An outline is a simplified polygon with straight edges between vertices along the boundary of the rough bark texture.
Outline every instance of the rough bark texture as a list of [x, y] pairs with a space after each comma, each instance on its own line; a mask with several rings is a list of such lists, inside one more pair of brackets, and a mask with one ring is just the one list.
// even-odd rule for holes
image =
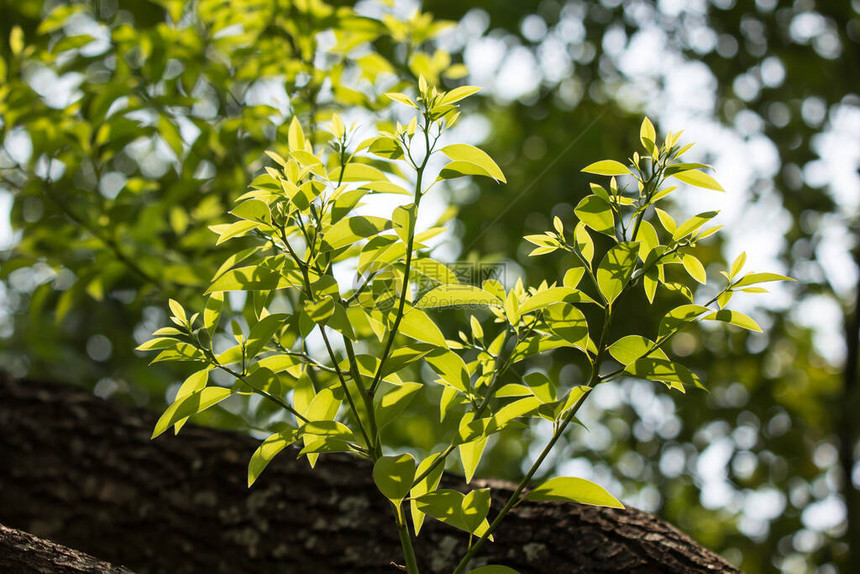
[[[395, 573], [391, 562], [400, 556], [399, 542], [387, 505], [374, 488], [367, 463], [348, 456], [324, 455], [314, 471], [286, 451], [276, 458], [251, 490], [246, 487], [246, 463], [259, 442], [248, 436], [187, 425], [177, 437], [166, 434], [154, 441], [149, 439], [156, 415], [101, 400], [83, 391], [33, 382], [4, 379], [0, 374], [0, 522], [64, 544], [140, 572], [317, 572]], [[513, 512], [476, 564], [503, 563], [524, 573], [584, 572], [655, 573], [738, 572], [732, 566], [666, 523], [636, 509], [617, 510], [556, 503], [526, 503]], [[424, 574], [450, 571], [464, 542], [461, 534], [438, 523], [427, 523], [416, 548]], [[494, 509], [498, 510], [511, 485], [492, 482]], [[447, 487], [466, 488], [452, 478]]]
[[128, 574], [130, 571], [121, 567], [115, 567], [108, 563], [76, 550], [70, 549], [49, 541], [44, 540], [27, 533], [0, 525], [0, 571], [9, 574], [21, 573], [68, 574], [86, 573], [103, 574]]

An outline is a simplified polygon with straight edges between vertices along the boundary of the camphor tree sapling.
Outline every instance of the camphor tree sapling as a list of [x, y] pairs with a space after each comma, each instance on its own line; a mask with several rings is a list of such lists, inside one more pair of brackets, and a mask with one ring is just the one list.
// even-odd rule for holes
[[[417, 215], [423, 197], [443, 180], [480, 175], [505, 183], [503, 172], [484, 151], [461, 142], [440, 146], [441, 137], [458, 121], [458, 103], [479, 89], [466, 86], [443, 92], [420, 79], [415, 100], [402, 92], [388, 94], [391, 100], [412, 110], [411, 120], [359, 143], [337, 115], [331, 116], [329, 148], [315, 147], [294, 116], [285, 149], [268, 153], [272, 163], [237, 201], [234, 222], [213, 227], [219, 244], [241, 236], [254, 236], [257, 245], [233, 252], [212, 279], [205, 308], [192, 314], [171, 299], [173, 327], [160, 328], [140, 349], [160, 351], [154, 361], [188, 361], [197, 365], [156, 425], [154, 437], [173, 427], [177, 432], [191, 416], [234, 395], [259, 396], [278, 412], [266, 429], [270, 434], [251, 457], [248, 474], [250, 486], [278, 453], [294, 443], [313, 466], [322, 453], [349, 452], [373, 462], [373, 480], [389, 503], [402, 545], [405, 571], [419, 572], [412, 542], [428, 516], [465, 532], [463, 557], [453, 572], [462, 574], [512, 509], [522, 500], [558, 500], [617, 507], [622, 504], [601, 486], [579, 477], [554, 477], [526, 491], [543, 462], [595, 387], [629, 376], [662, 383], [672, 391], [702, 386], [696, 374], [670, 358], [664, 349], [674, 335], [700, 321], [721, 321], [752, 330], [761, 330], [751, 318], [725, 307], [735, 292], [763, 292], [758, 284], [788, 279], [772, 273], [742, 273], [745, 255], [737, 258], [707, 301], [696, 304], [691, 281], [707, 285], [707, 273], [695, 253], [696, 243], [720, 229], [706, 225], [718, 212], [703, 212], [679, 224], [656, 204], [677, 189], [671, 179], [701, 188], [723, 191], [701, 164], [680, 162], [690, 145], [681, 146], [677, 132], [658, 144], [655, 129], [646, 117], [639, 132], [644, 153], [634, 153], [627, 163], [604, 159], [583, 171], [610, 178], [606, 186], [596, 183], [574, 209], [577, 221], [553, 220], [553, 230], [524, 238], [535, 245], [533, 257], [562, 250], [574, 255], [575, 265], [564, 271], [562, 282], [528, 287], [520, 279], [510, 288], [492, 278], [475, 285], [460, 282], [449, 265], [432, 258], [426, 243], [444, 228], [417, 229]], [[538, 420], [552, 424], [552, 435], [500, 512], [490, 517], [490, 489], [474, 489], [467, 493], [438, 488], [448, 459], [458, 457], [468, 482], [472, 479], [490, 437], [511, 426]], [[437, 442], [449, 445], [418, 460], [385, 444], [381, 429], [409, 410], [410, 402], [429, 385], [438, 385], [440, 417], [460, 420], [456, 432], [448, 436], [439, 425]], [[641, 325], [637, 331], [613, 337], [611, 328], [620, 300], [641, 288], [650, 303], [661, 288], [687, 300], [666, 313], [658, 325]], [[564, 386], [537, 371], [523, 376], [523, 362], [564, 346], [580, 351], [591, 368], [576, 385]], [[456, 341], [447, 339], [433, 318], [434, 308], [481, 309], [469, 318], [469, 332]], [[389, 216], [359, 214], [362, 199], [378, 193], [408, 196]], [[248, 293], [241, 317], [231, 322], [232, 346], [223, 348], [227, 292]], [[336, 278], [342, 269], [353, 269], [361, 279], [346, 289]], [[483, 566], [471, 573], [500, 574], [514, 571], [506, 566]], [[222, 386], [209, 379], [214, 370], [229, 374], [233, 386]], [[448, 161], [431, 181], [430, 158], [443, 157]], [[435, 374], [435, 381], [422, 381], [422, 364]]]

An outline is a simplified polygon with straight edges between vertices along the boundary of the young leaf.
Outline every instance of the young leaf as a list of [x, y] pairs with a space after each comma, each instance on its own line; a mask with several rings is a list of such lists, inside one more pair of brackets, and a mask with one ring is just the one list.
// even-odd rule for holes
[[591, 263], [594, 253], [594, 244], [592, 238], [588, 232], [584, 223], [580, 221], [577, 224], [574, 231], [574, 240], [576, 249], [578, 250], [587, 262]]
[[506, 180], [501, 170], [492, 158], [485, 152], [476, 147], [466, 144], [453, 144], [443, 147], [440, 151], [454, 161], [465, 161], [477, 165], [488, 175], [494, 179], [501, 182], [506, 183]]
[[519, 307], [518, 312], [520, 316], [537, 311], [541, 310], [555, 303], [563, 302], [570, 304], [588, 303], [597, 304], [594, 300], [583, 292], [571, 287], [551, 287], [547, 289], [539, 292], [529, 298]]
[[661, 321], [658, 333], [663, 336], [688, 324], [694, 321], [703, 313], [707, 312], [709, 309], [701, 305], [691, 304], [679, 306], [669, 311]]
[[747, 256], [745, 250], [735, 259], [731, 266], [729, 274], [730, 279], [733, 279], [742, 269], [746, 261]]
[[404, 314], [399, 327], [399, 332], [405, 336], [443, 348], [448, 349], [447, 343], [441, 331], [434, 321], [423, 311], [417, 308], [412, 308], [407, 310]]
[[205, 294], [227, 291], [255, 291], [277, 289], [282, 276], [276, 271], [263, 266], [246, 266], [230, 270], [223, 274], [214, 281], [207, 290]]
[[662, 226], [670, 233], [675, 233], [677, 226], [674, 220], [668, 213], [661, 209], [654, 207], [655, 211]]
[[725, 309], [721, 309], [702, 318], [705, 320], [722, 321], [751, 331], [762, 332], [761, 327], [751, 318], [737, 311]]
[[582, 172], [609, 176], [628, 175], [632, 175], [632, 172], [625, 166], [618, 161], [610, 160], [603, 160], [591, 164], [582, 170]]
[[414, 458], [408, 454], [404, 454], [397, 456], [384, 456], [379, 458], [373, 466], [373, 478], [377, 487], [384, 496], [396, 504], [398, 504], [408, 495], [415, 477], [416, 465]]
[[704, 212], [696, 215], [676, 228], [678, 229], [673, 232], [673, 240], [677, 241], [678, 240], [684, 238], [693, 233], [701, 227], [708, 221], [719, 214], [717, 211], [711, 211], [709, 212]]
[[636, 335], [628, 335], [614, 342], [608, 349], [609, 354], [624, 367], [649, 353], [654, 346], [654, 342], [642, 336]]
[[208, 330], [211, 336], [217, 328], [222, 311], [224, 298], [223, 292], [216, 292], [218, 293], [213, 293], [208, 297], [203, 314], [203, 320], [204, 328]]
[[313, 435], [316, 437], [327, 437], [350, 441], [354, 439], [352, 431], [345, 424], [332, 420], [321, 420], [304, 423], [299, 429], [299, 433], [303, 435]]
[[229, 389], [218, 387], [208, 387], [196, 392], [192, 393], [173, 403], [168, 407], [156, 423], [151, 439], [160, 435], [173, 425], [181, 420], [203, 411], [229, 397], [233, 392]]
[[396, 419], [406, 408], [413, 399], [418, 391], [424, 386], [420, 383], [414, 382], [406, 382], [380, 396], [376, 417], [378, 429], [381, 429]]
[[636, 264], [638, 253], [638, 243], [621, 243], [612, 248], [603, 258], [597, 271], [597, 280], [600, 290], [607, 302], [611, 304], [618, 296], [627, 284]]
[[698, 377], [687, 368], [663, 357], [651, 356], [644, 358], [638, 359], [626, 367], [625, 371], [634, 376], [644, 379], [663, 383], [672, 388], [685, 392], [685, 385], [692, 385], [703, 389]]
[[575, 307], [567, 303], [556, 303], [547, 307], [544, 318], [550, 330], [556, 335], [580, 349], [584, 352], [587, 352], [588, 344], [588, 323], [583, 313]]
[[391, 229], [393, 223], [389, 220], [381, 217], [358, 215], [342, 219], [327, 229], [324, 233], [321, 250], [335, 250], [352, 244], [359, 240], [371, 237], [387, 229]]
[[652, 123], [647, 116], [645, 117], [640, 128], [640, 140], [643, 146], [651, 155], [656, 157], [657, 148], [656, 143], [656, 131]]
[[470, 483], [476, 471], [487, 443], [489, 437], [483, 437], [475, 440], [458, 445], [458, 449], [467, 484]]
[[610, 204], [606, 201], [595, 195], [589, 195], [584, 198], [576, 207], [574, 211], [579, 220], [592, 229], [596, 231], [607, 235], [614, 236], [615, 228], [615, 223]]
[[625, 508], [622, 504], [602, 487], [586, 479], [570, 477], [557, 477], [549, 480], [534, 489], [527, 495], [527, 499], [537, 501], [570, 501], [584, 504], [617, 508]]
[[329, 295], [315, 301], [306, 301], [303, 310], [312, 321], [317, 324], [324, 324], [329, 317], [331, 317], [335, 309], [335, 303], [333, 298]]
[[264, 440], [253, 454], [249, 463], [248, 472], [248, 486], [251, 487], [256, 480], [273, 458], [285, 448], [294, 442], [296, 438], [296, 433], [295, 429], [289, 428], [273, 434]]
[[260, 350], [270, 341], [275, 333], [283, 324], [288, 315], [284, 314], [273, 314], [265, 317], [251, 327], [248, 339], [246, 343], [246, 355], [249, 357], [255, 357]]
[[711, 176], [701, 171], [694, 169], [673, 174], [673, 177], [686, 184], [701, 188], [714, 190], [723, 192], [725, 191], [719, 183]]
[[[424, 495], [416, 499], [417, 506], [419, 510], [449, 525], [478, 536], [482, 535], [488, 529], [488, 524], [485, 518], [479, 522], [477, 526], [473, 528], [477, 514], [482, 506], [475, 506], [474, 498], [469, 502], [470, 512], [475, 513], [467, 519], [464, 512], [464, 506], [466, 495], [454, 490], [438, 490]], [[478, 502], [482, 502], [483, 495], [481, 495]]]
[[[415, 485], [410, 492], [412, 500], [410, 504], [414, 531], [416, 536], [418, 535], [424, 520], [425, 514], [419, 510], [415, 499], [435, 490], [438, 486], [444, 470], [444, 464], [440, 463], [434, 467], [432, 471]], [[433, 453], [423, 460], [418, 466], [416, 472], [416, 476], [420, 476], [430, 468], [442, 454], [438, 453]]]
[[733, 288], [739, 288], [755, 284], [778, 281], [795, 281], [792, 278], [782, 275], [774, 273], [750, 273], [746, 275], [733, 285]]
[[695, 280], [701, 284], [705, 284], [707, 278], [705, 269], [701, 262], [695, 256], [688, 254], [682, 255], [682, 262], [683, 266], [689, 275]]
[[400, 93], [386, 93], [385, 96], [392, 100], [405, 105], [409, 106], [418, 110], [418, 106], [413, 102], [411, 98], [404, 94]]
[[395, 231], [400, 239], [406, 244], [410, 235], [414, 234], [417, 215], [417, 208], [414, 203], [403, 206], [399, 206], [394, 209], [392, 216], [392, 220]]
[[478, 530], [486, 518], [490, 508], [490, 490], [487, 488], [470, 491], [465, 496], [461, 504], [464, 521], [467, 531], [474, 533]]
[[437, 180], [447, 180], [469, 175], [475, 175], [489, 177], [499, 181], [505, 182], [504, 178], [498, 178], [483, 165], [469, 161], [461, 160], [456, 160], [450, 162], [442, 168]]
[[479, 306], [502, 306], [503, 302], [494, 295], [480, 288], [469, 285], [441, 285], [428, 291], [415, 306], [420, 309], [462, 306], [468, 308]]
[[472, 86], [462, 86], [455, 88], [448, 92], [440, 98], [439, 105], [449, 105], [462, 100], [480, 91], [483, 88]]

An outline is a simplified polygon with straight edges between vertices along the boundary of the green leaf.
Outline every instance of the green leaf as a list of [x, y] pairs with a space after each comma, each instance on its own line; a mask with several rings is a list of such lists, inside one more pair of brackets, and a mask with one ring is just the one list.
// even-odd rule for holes
[[380, 397], [376, 416], [377, 426], [380, 430], [396, 419], [406, 408], [423, 386], [421, 383], [413, 382], [404, 382], [404, 383], [387, 392]]
[[706, 312], [710, 309], [701, 305], [690, 304], [676, 307], [668, 312], [661, 321], [658, 333], [661, 337], [671, 332], [681, 328], [690, 323], [695, 321], [701, 314]]
[[377, 487], [386, 498], [398, 505], [410, 492], [416, 471], [416, 464], [414, 458], [408, 454], [404, 454], [397, 456], [384, 456], [379, 458], [373, 466], [373, 478]]
[[335, 250], [352, 244], [359, 240], [371, 237], [387, 229], [391, 229], [393, 224], [390, 220], [375, 216], [367, 216], [359, 215], [342, 219], [326, 230], [323, 236], [321, 250]]
[[462, 100], [480, 91], [483, 88], [472, 86], [461, 86], [451, 90], [442, 96], [439, 101], [439, 105], [449, 105]]
[[394, 101], [414, 108], [418, 110], [418, 106], [413, 102], [411, 98], [404, 94], [400, 93], [386, 93], [385, 96]]
[[[556, 401], [556, 386], [547, 375], [541, 372], [532, 372], [522, 378], [527, 385], [534, 397], [538, 398], [542, 403], [550, 403]], [[500, 396], [497, 392], [496, 396]]]
[[686, 184], [701, 188], [719, 191], [725, 191], [719, 183], [711, 176], [701, 171], [695, 169], [673, 174], [673, 177]]
[[747, 257], [745, 250], [735, 259], [731, 266], [730, 273], [729, 272], [730, 278], [734, 278], [742, 269], [746, 261]]
[[246, 266], [230, 270], [223, 274], [214, 281], [204, 294], [227, 291], [239, 291], [243, 290], [248, 291], [271, 290], [277, 288], [281, 278], [280, 273], [269, 268], [260, 266]]
[[636, 265], [638, 254], [638, 243], [629, 242], [616, 245], [606, 253], [599, 266], [596, 275], [599, 288], [608, 303], [612, 303], [625, 288]]
[[169, 337], [158, 337], [145, 342], [137, 347], [135, 351], [145, 351], [167, 349], [176, 347], [181, 341], [177, 339]]
[[670, 360], [653, 356], [639, 359], [626, 367], [625, 371], [634, 376], [652, 381], [661, 382], [672, 388], [685, 392], [684, 385], [692, 385], [703, 388], [697, 376], [685, 367]]
[[633, 173], [625, 166], [618, 161], [610, 160], [603, 160], [591, 164], [582, 170], [582, 172], [610, 176], [629, 175]]
[[668, 213], [661, 209], [654, 207], [655, 211], [662, 226], [670, 233], [675, 233], [677, 226], [674, 220]]
[[316, 301], [305, 301], [303, 309], [304, 311], [313, 322], [317, 324], [324, 324], [329, 317], [331, 317], [335, 310], [335, 303], [333, 298], [329, 295], [322, 298]]
[[287, 317], [287, 314], [273, 314], [265, 317], [252, 326], [246, 344], [246, 356], [249, 358], [255, 357], [260, 350], [270, 341], [275, 333], [284, 323]]
[[659, 237], [655, 229], [652, 224], [646, 221], [642, 221], [636, 235], [632, 240], [639, 242], [639, 258], [644, 262], [645, 262], [651, 250], [660, 244]]
[[762, 332], [761, 328], [756, 321], [740, 312], [726, 309], [722, 309], [703, 317], [703, 320], [721, 321], [755, 332]]
[[[415, 499], [435, 490], [438, 486], [444, 471], [444, 463], [438, 463], [428, 475], [423, 478], [414, 486], [410, 492], [411, 499], [410, 503], [414, 532], [417, 537], [423, 523], [425, 514], [419, 510]], [[416, 477], [425, 473], [436, 461], [441, 455], [441, 453], [433, 453], [423, 460], [418, 466], [416, 473]]]
[[683, 266], [689, 275], [695, 280], [701, 284], [705, 284], [707, 279], [706, 270], [700, 261], [695, 256], [688, 254], [682, 255], [682, 262]]
[[453, 144], [444, 147], [439, 150], [455, 162], [464, 161], [476, 165], [488, 175], [497, 181], [507, 182], [501, 170], [492, 158], [485, 152], [477, 147], [466, 144]]
[[389, 137], [380, 137], [375, 139], [373, 143], [369, 146], [368, 151], [378, 156], [390, 159], [400, 159], [405, 155], [400, 144], [396, 139]]
[[204, 328], [208, 330], [211, 336], [217, 328], [223, 308], [224, 296], [222, 292], [216, 292], [218, 293], [213, 293], [208, 297], [203, 314], [203, 318]]
[[413, 203], [403, 206], [399, 206], [394, 209], [392, 216], [392, 220], [395, 231], [403, 242], [407, 243], [410, 235], [414, 234], [417, 215], [417, 206]]
[[530, 396], [516, 400], [506, 405], [494, 413], [491, 418], [491, 423], [487, 428], [487, 432], [496, 432], [504, 428], [512, 421], [517, 418], [530, 415], [540, 408], [543, 403], [537, 396]]
[[416, 308], [412, 308], [407, 310], [404, 314], [399, 327], [399, 332], [408, 337], [447, 349], [448, 346], [444, 336], [434, 321], [422, 310]]
[[233, 392], [229, 389], [218, 387], [208, 387], [196, 392], [192, 393], [173, 403], [168, 407], [156, 423], [152, 438], [156, 438], [172, 426], [181, 420], [203, 411], [229, 397]]
[[477, 502], [473, 498], [468, 504], [470, 508], [470, 516], [468, 520], [464, 512], [465, 495], [455, 490], [438, 490], [424, 495], [416, 499], [416, 503], [419, 510], [451, 526], [479, 536], [486, 532], [488, 524], [485, 518], [478, 523], [477, 527], [471, 527], [476, 521], [481, 508], [478, 504], [485, 495], [481, 495]]
[[257, 199], [248, 199], [240, 204], [229, 213], [242, 219], [264, 224], [271, 225], [272, 221], [271, 211], [266, 203]]
[[656, 140], [656, 131], [652, 123], [648, 117], [645, 117], [640, 128], [640, 140], [643, 146], [651, 155], [656, 157], [657, 153]]
[[488, 488], [473, 490], [465, 495], [461, 504], [464, 522], [467, 530], [473, 533], [477, 531], [485, 520], [489, 512], [491, 499], [490, 492]]
[[768, 273], [750, 273], [746, 275], [733, 285], [733, 288], [739, 288], [755, 284], [778, 281], [795, 281], [794, 279], [786, 276], [774, 273]]
[[718, 214], [720, 212], [714, 211], [710, 211], [697, 214], [679, 226], [677, 228], [673, 233], [673, 240], [677, 241], [678, 240], [684, 238], [693, 233]]
[[470, 483], [475, 474], [477, 468], [479, 464], [488, 440], [487, 436], [458, 445], [458, 450], [464, 471], [464, 475], [467, 483]]
[[573, 267], [565, 272], [562, 282], [564, 287], [577, 288], [585, 274], [585, 269], [582, 267]]
[[303, 435], [312, 435], [322, 437], [334, 438], [347, 441], [351, 441], [355, 438], [352, 432], [345, 424], [332, 420], [319, 420], [305, 423], [299, 429], [299, 433]]
[[[455, 160], [445, 165], [440, 172], [437, 181], [459, 178], [463, 176], [474, 175], [488, 177], [496, 179], [491, 172], [481, 165], [469, 161], [461, 160]], [[496, 181], [505, 181], [499, 180]]]
[[386, 181], [387, 177], [385, 173], [379, 169], [370, 165], [361, 163], [352, 162], [343, 167], [337, 167], [328, 174], [329, 179], [334, 182], [340, 181], [343, 182], [371, 182], [366, 187], [380, 181]]
[[576, 248], [589, 263], [591, 263], [594, 253], [594, 246], [592, 238], [588, 232], [584, 223], [580, 221], [577, 224], [574, 231], [574, 243]]
[[526, 300], [518, 310], [520, 316], [542, 310], [555, 303], [563, 302], [570, 304], [588, 303], [597, 304], [592, 298], [575, 288], [571, 287], [551, 287], [537, 293]]
[[544, 314], [544, 318], [550, 330], [556, 335], [578, 348], [587, 353], [589, 337], [588, 324], [584, 314], [578, 309], [572, 305], [565, 303], [558, 303], [549, 306]]
[[494, 295], [480, 288], [474, 286], [457, 284], [455, 285], [441, 285], [432, 289], [421, 298], [415, 306], [420, 309], [447, 307], [456, 307], [473, 308], [479, 306], [503, 306], [503, 302]]
[[586, 479], [570, 477], [559, 477], [550, 479], [531, 491], [526, 498], [535, 501], [570, 501], [590, 505], [617, 508], [625, 508], [622, 504], [602, 487]]
[[575, 209], [575, 213], [582, 223], [596, 231], [607, 235], [614, 236], [615, 228], [615, 223], [613, 214], [609, 203], [603, 199], [595, 195], [590, 195], [582, 199]]
[[433, 370], [440, 376], [442, 381], [461, 392], [465, 393], [469, 391], [470, 381], [469, 374], [465, 363], [459, 355], [449, 350], [443, 349], [436, 349], [424, 357], [426, 361]]
[[295, 429], [289, 428], [273, 434], [263, 441], [253, 454], [249, 463], [248, 470], [248, 487], [252, 486], [262, 472], [275, 456], [296, 440], [296, 433]]
[[636, 335], [628, 335], [614, 342], [608, 349], [609, 354], [623, 366], [626, 366], [649, 353], [654, 347], [654, 342], [642, 336]]

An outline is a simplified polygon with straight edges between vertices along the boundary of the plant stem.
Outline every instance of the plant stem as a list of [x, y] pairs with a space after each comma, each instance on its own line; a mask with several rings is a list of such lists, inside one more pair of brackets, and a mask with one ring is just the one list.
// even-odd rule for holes
[[390, 330], [387, 342], [379, 363], [375, 377], [368, 391], [371, 397], [374, 395], [381, 381], [384, 365], [389, 355], [398, 329], [403, 317], [406, 297], [409, 287], [410, 272], [414, 245], [415, 227], [417, 220], [417, 212], [422, 194], [422, 185], [423, 175], [432, 151], [429, 139], [429, 119], [425, 118], [424, 130], [426, 150], [422, 164], [418, 167], [416, 175], [416, 184], [414, 190], [414, 202], [416, 214], [416, 220], [412, 222], [407, 241], [405, 266], [402, 286], [395, 320]]
[[[522, 492], [527, 486], [559, 439], [563, 434], [590, 393], [584, 393], [575, 404], [565, 414], [561, 422], [555, 430], [551, 438], [509, 498], [503, 508], [492, 522], [487, 530], [469, 549], [452, 574], [462, 574], [472, 559], [506, 516], [519, 502], [519, 498]], [[599, 381], [599, 366], [607, 347], [607, 341], [612, 320], [612, 315], [610, 310], [607, 306], [604, 310], [604, 318], [599, 341], [597, 346], [598, 352], [595, 358], [591, 375], [587, 387], [591, 390]]]
[[408, 528], [401, 506], [392, 504], [394, 512], [403, 553], [406, 564], [406, 569], [408, 574], [419, 574], [419, 570], [410, 534]]
[[[587, 397], [591, 393], [586, 393], [579, 400], [568, 412], [561, 423], [555, 431], [552, 437], [530, 468], [528, 472], [511, 495], [503, 508], [492, 522], [487, 530], [469, 549], [455, 569], [452, 574], [462, 574], [473, 558], [488, 538], [496, 529], [500, 523], [519, 501], [521, 493], [529, 483], [543, 462], [564, 432]], [[588, 386], [592, 388], [596, 378], [592, 375], [592, 380]]]

